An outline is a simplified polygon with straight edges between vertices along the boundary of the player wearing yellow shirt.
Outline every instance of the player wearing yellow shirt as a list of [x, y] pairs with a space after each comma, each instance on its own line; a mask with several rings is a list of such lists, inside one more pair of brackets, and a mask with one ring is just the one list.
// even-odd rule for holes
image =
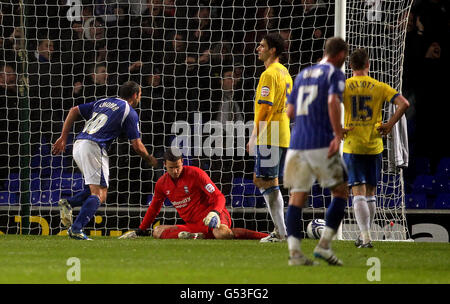
[[[375, 190], [380, 177], [382, 160], [383, 144], [382, 136], [389, 134], [395, 124], [402, 116], [409, 106], [409, 102], [393, 88], [386, 84], [368, 76], [369, 66], [369, 57], [365, 49], [357, 49], [350, 55], [350, 65], [354, 76], [346, 80], [346, 87], [344, 93], [344, 120], [346, 132], [343, 150], [343, 157], [347, 166], [349, 177], [349, 185], [352, 189], [353, 199], [353, 206], [356, 220], [360, 230], [361, 234], [354, 244], [360, 248], [371, 248], [370, 227], [372, 225], [376, 210], [376, 203]], [[386, 123], [382, 123], [382, 110], [384, 102], [392, 102], [397, 106], [396, 111]]]
[[246, 148], [248, 152], [255, 155], [254, 183], [263, 195], [275, 227], [274, 231], [268, 237], [261, 239], [261, 242], [273, 242], [285, 240], [287, 233], [284, 218], [284, 201], [279, 188], [278, 177], [282, 175], [286, 152], [290, 142], [290, 120], [287, 116], [286, 111], [287, 97], [292, 89], [293, 81], [288, 71], [279, 61], [279, 56], [285, 51], [285, 41], [279, 34], [272, 33], [265, 36], [261, 41], [257, 49], [258, 53], [258, 59], [264, 62], [266, 69], [261, 75], [256, 92], [255, 101], [255, 108], [254, 129]]

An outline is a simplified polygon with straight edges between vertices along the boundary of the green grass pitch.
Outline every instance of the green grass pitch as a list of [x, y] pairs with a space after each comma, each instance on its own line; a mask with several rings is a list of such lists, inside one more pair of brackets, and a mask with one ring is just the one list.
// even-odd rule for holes
[[[121, 240], [111, 237], [93, 237], [94, 241], [76, 241], [63, 236], [44, 236], [0, 235], [0, 283], [81, 284], [137, 283], [164, 284], [298, 284], [302, 283], [317, 284], [325, 283], [356, 284], [376, 283], [389, 284], [446, 284], [450, 283], [450, 247], [449, 243], [374, 242], [374, 249], [356, 249], [352, 241], [334, 241], [333, 246], [336, 253], [344, 262], [344, 267], [329, 266], [322, 260], [318, 266], [311, 267], [287, 266], [287, 243], [260, 243], [256, 241], [232, 240], [157, 240], [150, 237], [128, 240]], [[67, 263], [70, 256], [79, 259], [80, 281], [69, 281], [67, 274], [74, 264]], [[379, 259], [379, 281], [369, 281], [367, 276], [374, 264], [366, 265], [370, 257]], [[312, 258], [312, 251], [317, 241], [308, 239], [302, 242], [303, 251]]]

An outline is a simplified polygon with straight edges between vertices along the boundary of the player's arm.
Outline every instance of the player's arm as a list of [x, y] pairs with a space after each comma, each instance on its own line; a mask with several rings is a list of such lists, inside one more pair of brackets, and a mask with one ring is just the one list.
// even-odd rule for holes
[[261, 104], [260, 108], [254, 119], [254, 127], [248, 143], [247, 144], [246, 149], [249, 154], [253, 155], [254, 153], [254, 148], [259, 132], [265, 128], [266, 126], [267, 121], [272, 105], [266, 104]]
[[119, 239], [132, 239], [136, 238], [140, 236], [146, 236], [150, 234], [147, 230], [151, 225], [156, 217], [159, 213], [165, 199], [165, 196], [161, 190], [160, 192], [161, 186], [159, 180], [155, 187], [155, 192], [151, 202], [147, 210], [143, 220], [137, 230], [130, 231], [119, 237]]
[[161, 183], [156, 182], [158, 183], [155, 186], [155, 190], [154, 195], [145, 215], [144, 218], [139, 227], [140, 230], [144, 231], [148, 229], [151, 225], [156, 217], [159, 213], [166, 197], [162, 190]]
[[261, 91], [256, 93], [257, 97], [255, 98], [255, 102], [259, 103], [259, 110], [255, 113], [254, 122], [254, 127], [248, 144], [247, 145], [247, 152], [253, 154], [253, 148], [261, 130], [265, 129], [268, 119], [272, 110], [274, 93], [270, 91], [273, 90], [275, 86], [272, 76], [266, 73], [263, 73], [260, 80], [261, 86]]
[[405, 97], [401, 95], [397, 95], [394, 99], [393, 103], [397, 106], [397, 107], [394, 113], [388, 121], [387, 123], [383, 124], [382, 124], [376, 129], [379, 131], [381, 135], [386, 135], [390, 133], [393, 127], [400, 119], [406, 111], [410, 105], [408, 101]]
[[203, 223], [207, 226], [211, 228], [216, 228], [220, 227], [220, 213], [225, 207], [226, 200], [224, 196], [211, 180], [209, 176], [202, 170], [198, 170], [198, 174], [197, 181], [199, 186], [205, 194], [206, 194], [211, 205], [210, 210], [206, 217], [203, 219]]
[[61, 153], [65, 151], [67, 140], [67, 138], [71, 130], [74, 123], [80, 116], [80, 111], [78, 107], [79, 106], [76, 106], [71, 108], [65, 121], [64, 120], [63, 128], [61, 134], [61, 135], [56, 141], [52, 148], [52, 153], [56, 155]]
[[259, 111], [255, 117], [254, 122], [255, 126], [252, 132], [252, 136], [255, 140], [259, 134], [261, 129], [262, 131], [265, 127], [265, 125], [270, 114], [272, 108], [271, 104], [262, 103]]
[[131, 144], [135, 152], [141, 156], [151, 167], [156, 167], [158, 163], [156, 158], [148, 152], [141, 139], [139, 138], [131, 140]]
[[289, 103], [287, 106], [287, 108], [286, 112], [287, 116], [291, 119], [295, 118], [295, 105]]
[[330, 122], [335, 135], [335, 136], [331, 143], [329, 148], [328, 157], [330, 157], [339, 151], [340, 143], [344, 136], [344, 130], [341, 124], [341, 115], [340, 96], [337, 94], [330, 94], [328, 98], [328, 110]]
[[142, 142], [139, 129], [139, 120], [137, 114], [133, 111], [127, 117], [124, 122], [123, 126], [126, 131], [128, 139], [129, 139], [132, 146], [135, 152], [141, 156], [151, 167], [157, 167], [157, 160], [153, 155], [149, 154], [147, 150]]

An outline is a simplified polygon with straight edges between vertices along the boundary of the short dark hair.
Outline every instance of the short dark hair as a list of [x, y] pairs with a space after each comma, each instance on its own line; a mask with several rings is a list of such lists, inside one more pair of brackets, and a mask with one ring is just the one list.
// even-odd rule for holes
[[347, 54], [348, 50], [348, 45], [345, 40], [339, 37], [331, 37], [326, 41], [325, 48], [325, 55], [328, 55], [329, 57], [333, 57], [337, 56], [340, 52], [345, 51]]
[[175, 162], [181, 159], [182, 159], [182, 154], [180, 150], [176, 147], [172, 146], [165, 151], [163, 156], [164, 160], [164, 161], [168, 161]]
[[278, 33], [270, 33], [266, 35], [265, 35], [263, 39], [266, 40], [269, 49], [274, 48], [276, 49], [275, 55], [278, 57], [282, 55], [285, 50], [285, 41], [283, 37]]
[[135, 93], [138, 94], [139, 94], [140, 85], [133, 81], [128, 81], [121, 85], [119, 92], [119, 97], [125, 100], [127, 100], [131, 98]]
[[349, 59], [350, 61], [351, 69], [356, 71], [363, 70], [366, 66], [366, 65], [369, 60], [369, 56], [366, 49], [362, 48], [359, 48], [352, 52]]

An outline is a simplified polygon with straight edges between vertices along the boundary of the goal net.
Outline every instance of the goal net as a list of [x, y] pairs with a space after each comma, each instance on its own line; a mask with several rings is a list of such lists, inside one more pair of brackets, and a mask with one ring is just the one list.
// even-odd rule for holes
[[[394, 1], [368, 0], [366, 1], [346, 1], [346, 40], [349, 44], [350, 51], [356, 48], [363, 47], [367, 49], [370, 57], [370, 67], [369, 76], [386, 83], [401, 93], [402, 85], [402, 78], [406, 28], [411, 7], [413, 1]], [[405, 215], [404, 189], [403, 178], [403, 170], [408, 164], [408, 144], [406, 132], [406, 120], [404, 116], [394, 128], [392, 133], [384, 140], [384, 147], [382, 167], [382, 178], [378, 184], [376, 193], [377, 201], [377, 211], [372, 229], [372, 240], [408, 240], [409, 236]], [[347, 208], [348, 212], [342, 226], [342, 238], [347, 239], [355, 239], [359, 231], [352, 208]], [[395, 106], [386, 103], [383, 112], [383, 122], [387, 121], [395, 110]], [[347, 77], [351, 77], [351, 71], [347, 67], [346, 72]]]
[[[252, 182], [254, 159], [246, 153], [245, 148], [253, 123], [253, 105], [255, 90], [264, 66], [256, 57], [256, 47], [265, 33], [277, 30], [287, 40], [286, 51], [281, 60], [293, 77], [302, 69], [320, 60], [325, 40], [334, 35], [335, 15], [335, 1], [270, 1], [134, 0], [114, 1], [102, 0], [32, 1], [22, 0], [17, 3], [1, 4], [2, 35], [0, 49], [0, 99], [7, 101], [0, 104], [2, 142], [5, 146], [0, 151], [0, 233], [66, 234], [60, 223], [57, 200], [75, 195], [84, 188], [82, 177], [71, 156], [74, 136], [83, 128], [83, 121], [76, 122], [66, 150], [62, 155], [51, 155], [51, 146], [60, 135], [63, 122], [71, 107], [105, 97], [117, 95], [119, 85], [132, 79], [142, 85], [142, 99], [138, 110], [143, 143], [160, 160], [165, 149], [173, 144], [180, 146], [184, 153], [184, 164], [198, 166], [205, 170], [224, 194], [235, 226], [268, 232], [274, 228], [262, 196]], [[367, 47], [371, 56], [371, 74], [400, 91], [405, 29], [411, 1], [347, 0], [346, 25], [346, 39], [352, 48]], [[148, 168], [122, 136], [110, 147], [110, 185], [106, 204], [100, 207], [95, 218], [86, 228], [87, 234], [116, 236], [139, 225], [151, 200], [156, 180], [165, 173], [162, 163], [158, 169]], [[394, 223], [395, 239], [405, 239], [407, 231], [405, 219], [401, 168], [389, 165], [393, 158], [387, 141], [383, 167], [383, 179], [378, 188], [377, 199], [377, 229], [380, 233], [379, 239], [385, 237], [386, 224]], [[331, 198], [329, 191], [314, 184], [304, 215], [304, 229], [312, 218], [323, 218]], [[166, 200], [155, 224], [172, 224], [181, 222], [170, 202]], [[350, 202], [342, 236], [346, 239], [354, 238], [356, 231]], [[286, 205], [289, 193], [283, 189]]]

